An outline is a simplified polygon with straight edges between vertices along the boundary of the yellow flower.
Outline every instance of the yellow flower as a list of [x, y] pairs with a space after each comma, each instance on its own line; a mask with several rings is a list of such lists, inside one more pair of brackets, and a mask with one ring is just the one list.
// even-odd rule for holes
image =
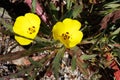
[[83, 33], [80, 31], [79, 30], [81, 26], [81, 23], [79, 21], [68, 18], [67, 18], [62, 21], [64, 22], [58, 22], [54, 25], [52, 30], [53, 34], [53, 38], [56, 40], [58, 40], [62, 43], [68, 48], [74, 47], [75, 46], [79, 43], [80, 43], [83, 37]]
[[[14, 31], [14, 33], [18, 34], [18, 35], [15, 35], [15, 38], [18, 43], [22, 45], [27, 45], [34, 41], [32, 39], [34, 39], [36, 36], [38, 32], [40, 27], [40, 23], [41, 23], [41, 21], [40, 18], [36, 14], [33, 14], [33, 13], [26, 13], [25, 16], [19, 16], [19, 17], [17, 17], [17, 19], [16, 19], [15, 23], [14, 22], [13, 31]], [[17, 36], [20, 35], [20, 36]], [[23, 37], [22, 36], [23, 36]]]

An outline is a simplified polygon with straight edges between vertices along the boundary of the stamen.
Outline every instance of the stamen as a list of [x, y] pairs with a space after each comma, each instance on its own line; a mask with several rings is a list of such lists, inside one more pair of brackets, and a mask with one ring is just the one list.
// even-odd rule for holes
[[70, 37], [71, 36], [68, 36], [68, 40]]
[[35, 26], [32, 26], [32, 28], [35, 28]]
[[66, 40], [70, 38], [69, 32], [67, 32], [64, 34], [63, 32], [62, 36], [64, 40]]
[[64, 37], [64, 34], [61, 35]]
[[66, 34], [69, 34], [69, 32], [66, 32]]
[[28, 30], [31, 30], [31, 28], [28, 28]]
[[30, 34], [33, 34], [35, 31], [35, 26], [31, 26], [33, 27], [29, 27], [27, 32]]

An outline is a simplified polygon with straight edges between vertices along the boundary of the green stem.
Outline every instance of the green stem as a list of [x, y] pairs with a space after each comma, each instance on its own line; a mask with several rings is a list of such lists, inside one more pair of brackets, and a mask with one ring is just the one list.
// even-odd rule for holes
[[90, 14], [92, 12], [94, 5], [95, 4], [92, 4], [89, 12]]
[[93, 48], [94, 48], [99, 41], [100, 41], [104, 34], [106, 30], [106, 28], [101, 34], [96, 41], [89, 50], [89, 53], [92, 53]]

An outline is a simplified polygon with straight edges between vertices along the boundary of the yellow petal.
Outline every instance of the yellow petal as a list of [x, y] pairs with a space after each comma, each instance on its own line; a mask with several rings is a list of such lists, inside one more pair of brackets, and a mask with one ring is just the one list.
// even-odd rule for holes
[[67, 26], [64, 28], [68, 31], [79, 30], [81, 27], [81, 23], [79, 21], [70, 19], [71, 18], [67, 18], [63, 20], [64, 25]]
[[79, 43], [80, 43], [83, 37], [83, 33], [81, 31], [77, 31], [75, 32], [71, 35], [71, 36], [69, 44], [69, 48], [73, 47]]
[[[40, 20], [38, 16], [32, 13], [26, 13], [25, 16], [19, 16], [16, 20], [13, 27], [13, 30], [16, 34], [21, 35], [19, 36], [16, 35], [15, 38], [18, 43], [22, 45], [27, 45], [31, 43], [32, 41], [33, 40], [26, 39], [26, 38], [34, 39], [37, 34], [39, 30], [41, 21]], [[27, 38], [20, 37], [21, 36], [22, 36], [26, 37]], [[32, 28], [33, 26], [34, 28], [35, 29]], [[31, 29], [33, 30], [28, 30]], [[31, 33], [33, 34], [30, 34]]]
[[70, 34], [70, 38], [65, 40], [64, 39], [63, 37], [59, 37], [61, 38], [59, 39], [61, 43], [63, 43], [67, 48], [71, 48], [75, 46], [79, 43], [80, 43], [83, 37], [83, 33], [80, 31], [76, 31], [71, 33]]
[[64, 40], [62, 37], [58, 40], [60, 40], [60, 42], [64, 44], [66, 48], [70, 48], [69, 43], [70, 45], [70, 41], [68, 40]]
[[[13, 29], [13, 30], [15, 33], [23, 36], [22, 34], [24, 34], [24, 36], [28, 34], [26, 33], [29, 25], [30, 26], [32, 25], [28, 24], [30, 22], [23, 16], [21, 16], [17, 18], [14, 24]], [[27, 27], [26, 28], [26, 26], [27, 26]]]
[[62, 21], [64, 22], [57, 22], [53, 27], [53, 31], [52, 29], [53, 34], [53, 38], [56, 40], [58, 40], [62, 43], [68, 48], [74, 47], [75, 46], [79, 43], [80, 43], [83, 37], [83, 33], [80, 31], [79, 30], [81, 26], [81, 23], [79, 21], [68, 18], [67, 18]]
[[53, 33], [53, 38], [56, 40], [58, 40], [61, 36], [64, 31], [64, 27], [65, 27], [63, 23], [61, 22], [57, 22], [53, 27], [52, 31]]
[[[36, 30], [38, 31], [40, 26], [41, 21], [39, 17], [35, 14], [31, 13], [27, 13], [26, 15], [25, 13], [25, 18], [30, 22], [28, 23], [36, 27]], [[36, 32], [36, 33], [37, 33], [37, 32]]]
[[15, 38], [19, 44], [23, 45], [27, 45], [31, 43], [32, 42], [34, 41], [32, 40], [27, 39], [17, 36], [15, 36]]

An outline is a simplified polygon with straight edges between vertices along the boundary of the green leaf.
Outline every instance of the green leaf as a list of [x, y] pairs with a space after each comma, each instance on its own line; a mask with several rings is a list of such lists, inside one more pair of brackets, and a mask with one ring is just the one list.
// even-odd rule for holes
[[36, 0], [32, 0], [32, 12], [35, 13], [36, 9], [36, 5], [37, 1]]
[[62, 20], [66, 18], [71, 18], [73, 14], [73, 10], [70, 10], [66, 12], [63, 16], [63, 18], [62, 16], [60, 20]]
[[98, 73], [94, 73], [90, 78], [90, 80], [100, 80], [102, 76], [102, 75]]
[[118, 57], [120, 58], [120, 53], [119, 55], [120, 51], [120, 48], [115, 48], [117, 47], [113, 48], [113, 49], [112, 53]]
[[76, 56], [74, 56], [72, 57], [71, 66], [73, 72], [76, 68]]
[[117, 28], [113, 33], [112, 31], [111, 36], [115, 35], [120, 33], [120, 28]]
[[72, 5], [72, 0], [66, 0], [67, 5], [67, 9], [70, 10]]
[[73, 9], [68, 10], [60, 20], [63, 20], [65, 18], [73, 18], [71, 17], [76, 18], [82, 11], [83, 6], [81, 5], [75, 5], [73, 8]]
[[88, 54], [83, 54], [80, 58], [84, 60], [88, 60], [93, 58], [97, 56], [97, 54], [87, 55]]
[[71, 50], [73, 51], [73, 54], [71, 64], [72, 71], [74, 71], [76, 68], [76, 54], [79, 49], [80, 48], [76, 46], [70, 49]]
[[50, 6], [49, 4], [51, 10], [57, 10], [56, 5], [55, 7], [54, 3], [50, 2]]
[[120, 4], [119, 6], [120, 1], [114, 1], [107, 3], [102, 7], [105, 8], [104, 10], [99, 12], [99, 13], [104, 15], [108, 14], [112, 12], [120, 9]]
[[103, 7], [108, 8], [119, 8], [120, 6], [119, 2], [120, 2], [120, 1], [119, 1], [115, 1], [108, 3], [103, 6]]
[[75, 5], [73, 9], [73, 14], [72, 12], [73, 18], [76, 18], [82, 11], [83, 5]]
[[9, 22], [8, 24], [2, 17], [0, 20], [0, 24], [2, 24], [11, 32], [13, 32], [13, 28], [11, 27], [13, 27], [11, 23]]
[[64, 54], [65, 48], [66, 47], [61, 47], [63, 48], [59, 49], [54, 60], [53, 59], [53, 64], [52, 68], [55, 76], [57, 80], [58, 77], [58, 73], [60, 68], [60, 62]]
[[73, 47], [69, 50], [73, 50], [74, 54], [75, 53], [79, 50], [79, 47], [75, 46], [76, 47]]
[[43, 67], [43, 64], [39, 62], [35, 61], [31, 58], [29, 60], [31, 63], [32, 64], [36, 67]]
[[43, 22], [42, 21], [40, 27], [41, 25], [40, 30], [40, 32], [47, 36], [48, 35], [52, 34], [51, 33], [51, 31], [50, 27]]

